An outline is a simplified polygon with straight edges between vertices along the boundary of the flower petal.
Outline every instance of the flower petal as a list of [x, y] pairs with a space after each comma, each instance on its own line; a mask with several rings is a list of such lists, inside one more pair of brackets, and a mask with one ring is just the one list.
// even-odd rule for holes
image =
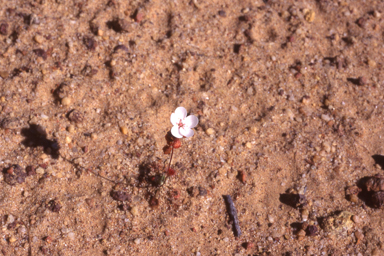
[[182, 138], [184, 136], [182, 135], [181, 135], [179, 131], [179, 127], [177, 126], [173, 126], [171, 130], [171, 133], [174, 137], [178, 138]]
[[170, 120], [172, 124], [172, 125], [176, 126], [179, 121], [180, 120], [175, 113], [172, 113], [171, 115], [171, 119]]
[[198, 122], [198, 118], [196, 116], [192, 115], [191, 115], [187, 117], [186, 117], [185, 121], [185, 125], [190, 128], [193, 128], [197, 126]]
[[181, 119], [184, 119], [187, 115], [187, 110], [183, 107], [178, 107], [175, 111], [176, 116]]
[[179, 129], [180, 134], [183, 136], [189, 138], [187, 137], [192, 137], [194, 135], [194, 131], [191, 128], [187, 127], [183, 127]]

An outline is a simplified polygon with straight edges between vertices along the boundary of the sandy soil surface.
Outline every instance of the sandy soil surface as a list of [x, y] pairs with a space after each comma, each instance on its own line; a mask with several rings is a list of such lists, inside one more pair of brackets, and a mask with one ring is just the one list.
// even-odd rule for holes
[[[370, 0], [264, 1], [197, 0], [149, 1], [97, 0], [1, 0], [0, 16], [0, 222], [1, 228], [0, 255], [286, 255], [384, 255], [383, 227], [384, 181], [380, 175], [384, 166], [383, 109], [383, 2]], [[181, 105], [200, 119], [193, 137], [181, 140], [182, 146], [174, 151], [171, 168], [177, 173], [168, 177], [164, 167], [171, 155], [164, 154], [165, 136], [172, 127], [170, 116]], [[242, 235], [234, 232], [234, 223], [223, 195], [231, 195], [237, 212]]]

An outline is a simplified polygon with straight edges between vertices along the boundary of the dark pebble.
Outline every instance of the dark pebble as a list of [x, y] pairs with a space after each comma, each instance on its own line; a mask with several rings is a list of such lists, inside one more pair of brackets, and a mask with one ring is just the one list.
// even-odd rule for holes
[[149, 200], [149, 206], [154, 209], [157, 208], [158, 208], [159, 204], [159, 200], [157, 198], [153, 197]]
[[226, 12], [224, 10], [220, 10], [219, 12], [218, 10], [218, 15], [222, 17], [226, 17]]
[[60, 202], [56, 200], [51, 200], [50, 202], [49, 200], [48, 207], [47, 207], [50, 211], [58, 213], [61, 209], [62, 207]]
[[297, 208], [305, 206], [307, 203], [307, 201], [304, 195], [300, 194], [281, 194], [280, 197], [280, 201], [295, 208]]
[[362, 86], [367, 84], [367, 81], [366, 77], [359, 77], [358, 80], [358, 85]]
[[197, 196], [199, 192], [197, 188], [195, 187], [191, 187], [187, 189], [188, 194], [193, 197], [196, 197]]
[[367, 19], [363, 18], [359, 18], [356, 22], [358, 26], [362, 27], [360, 28], [365, 28], [367, 21]]
[[77, 123], [82, 123], [84, 121], [84, 117], [83, 113], [80, 113], [82, 112], [76, 110], [72, 110], [68, 115], [68, 119], [72, 122]]
[[129, 49], [124, 45], [118, 45], [114, 47], [114, 51], [115, 53], [121, 50], [127, 52], [129, 52]]
[[47, 60], [48, 55], [47, 52], [42, 49], [36, 49], [34, 50], [33, 50], [36, 55], [43, 58], [43, 60]]
[[201, 187], [197, 188], [199, 189], [199, 195], [202, 196], [206, 196], [207, 194], [207, 190], [205, 188]]
[[318, 230], [317, 226], [313, 225], [309, 225], [307, 229], [307, 235], [310, 236], [316, 236], [318, 231]]
[[143, 11], [139, 9], [138, 9], [135, 14], [135, 17], [134, 18], [137, 23], [139, 23], [144, 19], [145, 15]]
[[368, 178], [364, 183], [364, 185], [367, 191], [376, 191], [374, 192], [380, 191], [384, 191], [384, 177], [380, 175], [375, 175], [375, 176]]
[[25, 172], [21, 166], [17, 165], [13, 165], [5, 171], [4, 176], [4, 181], [8, 184], [13, 186], [17, 184], [18, 183], [20, 184], [24, 182], [26, 177], [27, 177], [27, 173]]
[[27, 166], [26, 168], [26, 172], [27, 176], [29, 176], [36, 175], [36, 171], [34, 167], [32, 166]]
[[371, 198], [373, 206], [376, 208], [382, 208], [384, 205], [384, 191], [377, 191], [379, 192], [375, 192], [372, 194], [372, 198]]
[[3, 35], [7, 35], [8, 31], [8, 29], [9, 25], [7, 23], [3, 23], [1, 24], [0, 25], [0, 33]]
[[113, 190], [111, 193], [111, 197], [115, 200], [120, 201], [127, 201], [131, 199], [131, 195], [126, 192], [122, 191]]
[[97, 46], [97, 42], [92, 38], [90, 37], [86, 37], [84, 40], [84, 42], [88, 50], [94, 51], [95, 50]]

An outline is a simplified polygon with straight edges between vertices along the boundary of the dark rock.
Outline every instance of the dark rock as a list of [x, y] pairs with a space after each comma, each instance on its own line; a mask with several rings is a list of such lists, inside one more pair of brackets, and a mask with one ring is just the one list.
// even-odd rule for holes
[[80, 113], [82, 112], [76, 110], [72, 110], [68, 115], [68, 119], [72, 122], [77, 123], [82, 123], [84, 121], [84, 117], [83, 113]]
[[380, 191], [384, 191], [384, 177], [378, 174], [379, 175], [376, 175], [367, 179], [364, 183], [364, 185], [367, 191], [376, 191], [374, 192]]
[[17, 183], [21, 184], [21, 183], [25, 182], [25, 178], [27, 177], [27, 174], [21, 166], [17, 165], [14, 165], [5, 170], [4, 175], [4, 181], [8, 184], [13, 186], [17, 184]]
[[377, 191], [379, 192], [375, 192], [372, 194], [372, 198], [371, 198], [373, 206], [376, 208], [382, 208], [384, 205], [384, 191]]
[[27, 166], [26, 168], [26, 172], [27, 176], [31, 176], [36, 174], [36, 171], [34, 167], [32, 166]]
[[48, 207], [47, 207], [50, 211], [58, 213], [61, 209], [62, 207], [60, 202], [56, 200], [51, 200], [50, 202], [49, 200]]
[[199, 195], [202, 196], [206, 196], [207, 194], [207, 190], [205, 188], [201, 187], [198, 188], [199, 192]]
[[318, 230], [317, 226], [313, 225], [309, 225], [307, 228], [307, 235], [310, 236], [316, 236], [318, 231]]
[[47, 60], [48, 55], [47, 52], [42, 49], [36, 49], [32, 51], [38, 56], [43, 58], [43, 60]]
[[114, 190], [111, 192], [111, 196], [114, 200], [121, 201], [129, 201], [131, 199], [131, 195], [124, 191], [120, 191]]

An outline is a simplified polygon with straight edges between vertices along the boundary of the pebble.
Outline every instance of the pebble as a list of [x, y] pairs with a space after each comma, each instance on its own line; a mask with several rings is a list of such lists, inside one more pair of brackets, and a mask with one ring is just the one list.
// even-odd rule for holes
[[16, 242], [18, 240], [13, 236], [9, 238], [9, 242], [12, 243]]
[[367, 78], [362, 76], [358, 78], [358, 85], [362, 86], [367, 84]]
[[361, 221], [358, 215], [353, 215], [352, 219], [354, 223], [358, 224], [358, 223], [362, 222]]
[[376, 10], [373, 12], [373, 16], [376, 18], [380, 18], [381, 17], [381, 13]]
[[252, 148], [252, 144], [249, 142], [248, 142], [244, 145], [249, 149], [251, 149]]
[[140, 137], [140, 138], [137, 139], [137, 143], [139, 146], [143, 146], [144, 144], [144, 139]]
[[7, 216], [7, 224], [13, 223], [15, 220], [14, 216], [10, 214]]
[[121, 125], [120, 130], [122, 133], [122, 134], [127, 135], [129, 131], [127, 127], [126, 126], [122, 126]]
[[43, 168], [39, 167], [36, 169], [36, 173], [39, 174], [43, 175], [45, 172], [45, 170]]
[[359, 200], [358, 196], [354, 194], [352, 194], [348, 196], [349, 201], [355, 203], [357, 203]]
[[94, 140], [96, 140], [98, 138], [96, 133], [92, 133], [91, 135], [91, 139]]
[[269, 223], [274, 223], [275, 220], [273, 216], [272, 215], [268, 215], [268, 219]]
[[315, 18], [315, 12], [312, 10], [306, 10], [304, 11], [305, 15], [305, 20], [309, 22], [313, 22]]
[[75, 130], [75, 126], [74, 125], [70, 125], [67, 127], [67, 131], [70, 133], [73, 133]]
[[141, 239], [140, 238], [136, 238], [134, 241], [135, 244], [137, 245], [141, 243]]
[[39, 35], [35, 35], [34, 40], [38, 43], [40, 44], [43, 43], [44, 40], [43, 36]]
[[137, 216], [139, 215], [139, 211], [138, 207], [134, 206], [135, 207], [132, 207], [130, 211], [132, 215]]
[[309, 213], [308, 209], [303, 209], [301, 212], [302, 217], [302, 221], [307, 221], [308, 219]]
[[71, 143], [72, 141], [70, 137], [66, 136], [65, 141], [67, 144]]
[[305, 237], [306, 233], [305, 230], [301, 229], [297, 234], [298, 237]]
[[212, 135], [215, 134], [215, 130], [213, 128], [209, 128], [206, 130], [206, 134], [208, 135]]
[[17, 231], [19, 235], [20, 234], [25, 234], [27, 231], [25, 226], [20, 226]]
[[327, 122], [331, 120], [332, 119], [328, 116], [330, 115], [322, 114], [321, 117], [321, 119]]
[[251, 132], [255, 134], [256, 133], [258, 132], [258, 128], [256, 126], [252, 126], [250, 129]]
[[226, 17], [226, 12], [224, 10], [220, 10], [219, 12], [218, 10], [218, 15], [222, 17]]
[[71, 103], [71, 99], [68, 97], [64, 97], [61, 101], [62, 105], [67, 106], [69, 106]]
[[323, 142], [322, 147], [323, 147], [323, 151], [324, 149], [328, 154], [331, 150], [331, 146], [329, 142]]
[[75, 233], [73, 232], [69, 232], [68, 234], [68, 238], [71, 240], [75, 240]]
[[376, 62], [374, 60], [370, 59], [368, 59], [367, 62], [368, 66], [374, 68], [377, 66]]

